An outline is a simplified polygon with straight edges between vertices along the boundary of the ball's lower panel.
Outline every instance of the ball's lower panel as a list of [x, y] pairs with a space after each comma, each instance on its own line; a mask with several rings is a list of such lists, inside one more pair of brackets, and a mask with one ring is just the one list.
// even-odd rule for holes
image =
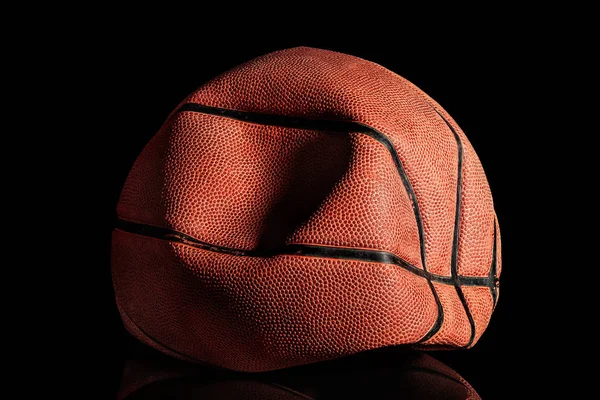
[[[113, 239], [113, 277], [118, 305], [128, 329], [142, 341], [162, 351], [233, 370], [256, 371], [276, 369], [334, 358], [384, 346], [415, 343], [429, 331], [436, 321], [437, 307], [427, 280], [395, 265], [313, 257], [285, 255], [262, 258], [232, 255], [202, 250], [185, 245], [114, 230]], [[459, 301], [454, 307], [462, 307]]]
[[462, 291], [464, 295], [466, 303], [474, 319], [475, 333], [474, 342], [478, 341], [481, 336], [487, 327], [493, 310], [493, 301], [491, 292], [489, 287], [483, 287], [463, 286]]
[[463, 305], [458, 295], [455, 287], [451, 284], [447, 284], [435, 282], [433, 284], [442, 304], [444, 312], [444, 321], [439, 331], [432, 337], [423, 344], [428, 345], [437, 345], [457, 347], [467, 346], [470, 338], [471, 330], [469, 321]]

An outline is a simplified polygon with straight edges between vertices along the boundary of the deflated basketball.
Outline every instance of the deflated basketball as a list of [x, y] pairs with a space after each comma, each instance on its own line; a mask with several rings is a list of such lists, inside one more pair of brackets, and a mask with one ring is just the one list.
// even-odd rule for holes
[[122, 400], [160, 399], [187, 400], [195, 399], [210, 400], [222, 399], [251, 400], [367, 399], [470, 400], [481, 400], [479, 394], [462, 376], [448, 366], [421, 352], [392, 353], [384, 356], [381, 352], [375, 357], [362, 357], [352, 360], [353, 357], [291, 369], [257, 374], [242, 374], [200, 367], [180, 361], [155, 358], [150, 354], [126, 362], [117, 399]]
[[442, 107], [407, 80], [378, 65], [353, 56], [311, 48], [295, 48], [264, 55], [225, 73], [196, 90], [173, 112], [136, 161], [126, 181], [119, 201], [117, 226], [113, 234], [112, 269], [117, 303], [126, 328], [143, 342], [176, 357], [240, 371], [264, 371], [324, 360], [390, 345], [414, 345], [421, 348], [465, 348], [473, 346], [485, 330], [498, 298], [498, 278], [501, 269], [500, 234], [486, 177], [476, 153], [462, 131]]

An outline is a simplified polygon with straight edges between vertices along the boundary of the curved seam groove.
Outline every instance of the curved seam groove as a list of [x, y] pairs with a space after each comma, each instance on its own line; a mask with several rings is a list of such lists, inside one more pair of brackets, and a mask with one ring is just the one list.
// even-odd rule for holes
[[[116, 222], [116, 229], [133, 234], [186, 245], [202, 250], [237, 256], [252, 257], [269, 257], [281, 255], [315, 257], [358, 261], [397, 265], [410, 272], [426, 279], [446, 284], [453, 284], [453, 277], [434, 274], [423, 270], [407, 262], [401, 258], [391, 253], [385, 251], [355, 248], [344, 248], [327, 246], [300, 244], [291, 244], [268, 250], [247, 250], [231, 248], [209, 244], [172, 229], [137, 223], [118, 218]], [[459, 276], [459, 280], [466, 285], [488, 287], [488, 277]]]
[[491, 292], [493, 303], [493, 309], [495, 308], [497, 301], [497, 283], [496, 279], [497, 265], [497, 230], [496, 219], [494, 219], [494, 236], [493, 241], [494, 239], [492, 254], [492, 260], [490, 268], [490, 273], [488, 279], [488, 284]]
[[453, 243], [451, 263], [451, 273], [457, 294], [463, 306], [469, 322], [470, 328], [470, 337], [468, 343], [462, 347], [467, 348], [471, 346], [474, 340], [475, 334], [475, 322], [463, 292], [461, 288], [461, 283], [458, 277], [457, 265], [458, 261], [459, 242], [461, 218], [462, 183], [463, 151], [463, 147], [460, 138], [455, 130], [447, 120], [434, 108], [434, 110], [451, 130], [457, 143], [458, 153], [458, 170], [457, 181], [456, 202], [456, 206]]
[[[245, 122], [267, 125], [312, 130], [336, 132], [341, 133], [356, 132], [365, 134], [375, 139], [384, 145], [388, 150], [393, 159], [412, 206], [419, 234], [421, 259], [423, 270], [427, 271], [426, 262], [424, 231], [421, 214], [414, 191], [395, 148], [391, 142], [385, 135], [374, 128], [358, 122], [335, 120], [320, 120], [298, 117], [242, 111], [208, 106], [195, 103], [184, 103], [173, 115], [184, 111], [188, 111], [224, 117]], [[443, 307], [431, 279], [427, 279], [436, 303], [438, 312], [436, 320], [428, 333], [416, 343], [425, 342], [439, 331], [443, 323], [444, 317]]]

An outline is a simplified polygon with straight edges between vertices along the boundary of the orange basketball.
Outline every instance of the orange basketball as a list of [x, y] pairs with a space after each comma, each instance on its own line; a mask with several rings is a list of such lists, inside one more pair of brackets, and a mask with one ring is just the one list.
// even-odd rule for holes
[[463, 132], [442, 107], [411, 83], [377, 64], [344, 54], [305, 47], [279, 51], [254, 59], [219, 76], [196, 90], [174, 111], [135, 162], [120, 196], [117, 226], [113, 234], [112, 270], [117, 303], [127, 330], [143, 342], [176, 357], [240, 371], [264, 371], [335, 358], [385, 346], [414, 345], [420, 348], [465, 348], [473, 346], [485, 330], [498, 298], [498, 278], [501, 270], [500, 235], [489, 187], [478, 157]]
[[148, 355], [126, 361], [117, 400], [184, 399], [288, 400], [327, 399], [390, 399], [481, 400], [479, 394], [462, 376], [445, 364], [421, 352], [410, 352], [390, 356], [350, 360], [351, 358], [301, 367], [290, 370], [269, 372], [258, 374], [242, 374], [200, 367], [177, 360], [166, 360]]

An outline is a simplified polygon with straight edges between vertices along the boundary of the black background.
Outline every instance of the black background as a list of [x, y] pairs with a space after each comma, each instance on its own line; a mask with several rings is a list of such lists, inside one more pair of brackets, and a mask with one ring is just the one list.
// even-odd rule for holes
[[535, 355], [542, 344], [535, 339], [541, 325], [537, 294], [545, 289], [540, 285], [531, 236], [533, 222], [522, 209], [528, 207], [528, 194], [541, 184], [538, 178], [545, 167], [531, 158], [544, 144], [531, 143], [532, 128], [528, 115], [537, 64], [530, 61], [542, 56], [543, 49], [531, 47], [529, 39], [484, 38], [470, 34], [460, 38], [440, 37], [435, 43], [414, 37], [385, 36], [385, 40], [375, 34], [351, 36], [339, 31], [309, 35], [301, 33], [287, 35], [270, 33], [263, 35], [241, 32], [235, 41], [213, 36], [212, 40], [194, 40], [160, 33], [132, 32], [93, 41], [93, 49], [79, 65], [94, 77], [82, 81], [83, 91], [73, 101], [75, 107], [81, 107], [86, 121], [79, 129], [82, 152], [73, 155], [72, 163], [86, 169], [88, 177], [84, 182], [70, 181], [74, 187], [82, 186], [85, 220], [74, 219], [72, 225], [92, 233], [85, 239], [86, 253], [98, 255], [85, 262], [85, 271], [78, 276], [85, 298], [93, 298], [89, 305], [89, 327], [73, 333], [95, 371], [88, 376], [97, 394], [110, 398], [118, 386], [124, 362], [132, 342], [122, 325], [114, 302], [110, 273], [110, 236], [114, 225], [116, 203], [126, 176], [139, 152], [183, 98], [210, 78], [245, 61], [274, 50], [303, 45], [349, 53], [378, 63], [410, 80], [441, 104], [464, 130], [481, 160], [491, 187], [502, 235], [503, 269], [499, 302], [488, 329], [476, 346], [468, 351], [437, 352], [432, 355], [457, 371], [486, 399], [505, 398], [532, 386], [529, 372], [539, 364]]

